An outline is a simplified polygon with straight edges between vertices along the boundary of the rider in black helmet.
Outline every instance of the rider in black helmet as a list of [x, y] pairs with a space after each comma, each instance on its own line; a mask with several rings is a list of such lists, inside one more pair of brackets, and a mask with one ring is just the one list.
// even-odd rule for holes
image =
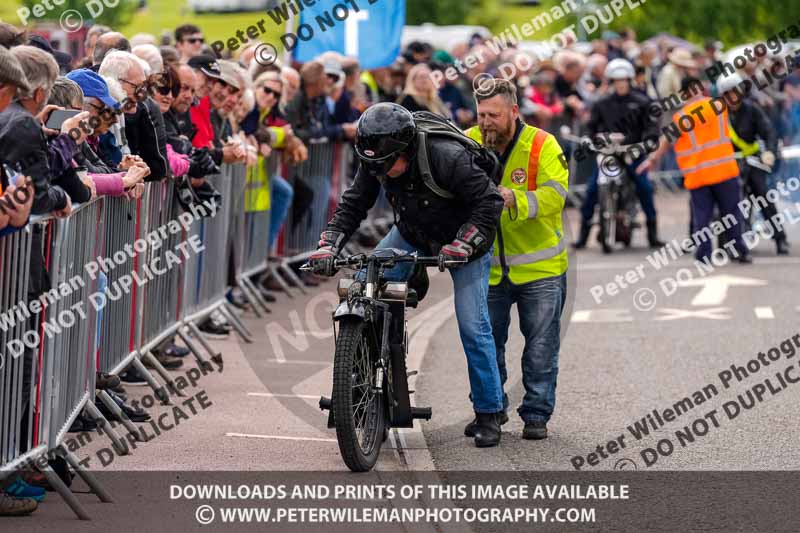
[[[494, 183], [475, 162], [473, 154], [459, 141], [440, 137], [430, 137], [427, 142], [430, 167], [435, 183], [426, 183], [417, 164], [416, 157], [419, 139], [414, 117], [403, 107], [390, 103], [381, 103], [368, 108], [357, 123], [356, 150], [361, 162], [353, 184], [344, 194], [326, 231], [321, 234], [320, 247], [309, 260], [316, 273], [328, 276], [335, 275], [334, 260], [345, 243], [366, 217], [383, 187], [395, 213], [396, 224], [376, 247], [401, 249], [426, 255], [440, 255], [448, 259], [467, 259], [466, 265], [449, 270], [454, 282], [456, 315], [462, 342], [468, 361], [472, 403], [480, 425], [475, 437], [476, 446], [495, 446], [500, 441], [500, 429], [496, 415], [503, 410], [503, 398], [487, 307], [488, 279], [491, 261], [490, 247], [494, 239], [496, 225], [503, 208], [503, 199]], [[411, 274], [411, 264], [401, 264], [387, 271], [387, 280], [407, 280]]]

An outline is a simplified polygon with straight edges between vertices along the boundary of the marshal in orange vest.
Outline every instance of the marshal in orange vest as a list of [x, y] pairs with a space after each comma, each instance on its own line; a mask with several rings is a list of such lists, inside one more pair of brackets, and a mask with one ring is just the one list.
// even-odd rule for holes
[[695, 125], [688, 132], [682, 128], [683, 132], [674, 145], [678, 165], [684, 176], [684, 187], [690, 190], [719, 183], [738, 176], [739, 171], [728, 129], [728, 113], [727, 108], [718, 114], [712, 106], [710, 97], [700, 101], [689, 103], [673, 117], [673, 123], [686, 125], [691, 122], [685, 117], [691, 117]]

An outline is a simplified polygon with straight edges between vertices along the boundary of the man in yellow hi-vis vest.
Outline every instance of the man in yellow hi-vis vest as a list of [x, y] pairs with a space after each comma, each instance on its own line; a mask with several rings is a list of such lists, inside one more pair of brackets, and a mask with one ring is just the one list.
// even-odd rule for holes
[[[526, 125], [520, 120], [516, 86], [504, 80], [498, 79], [476, 92], [479, 125], [467, 131], [467, 135], [496, 152], [504, 168], [500, 189], [505, 201], [505, 209], [501, 217], [494, 245], [488, 300], [490, 316], [502, 385], [507, 381], [505, 354], [512, 305], [516, 304], [520, 317], [520, 328], [526, 340], [522, 356], [523, 381], [525, 394], [518, 413], [525, 423], [523, 439], [542, 439], [547, 437], [547, 423], [554, 411], [560, 340], [560, 320], [566, 297], [566, 274], [568, 262], [562, 224], [562, 214], [567, 193], [568, 181], [567, 165], [562, 150], [553, 136], [539, 129]], [[468, 436], [475, 430], [472, 422], [464, 430]], [[508, 419], [505, 411], [500, 418], [501, 424]], [[508, 409], [508, 397], [504, 394], [504, 408]]]

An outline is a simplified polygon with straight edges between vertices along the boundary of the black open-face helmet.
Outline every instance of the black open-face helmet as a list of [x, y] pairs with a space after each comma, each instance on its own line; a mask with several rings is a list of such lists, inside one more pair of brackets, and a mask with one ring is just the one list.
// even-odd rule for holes
[[408, 151], [415, 139], [417, 131], [412, 114], [400, 105], [392, 103], [380, 103], [368, 108], [362, 115], [357, 124], [356, 147], [356, 152], [361, 161], [362, 168], [373, 176], [381, 176], [387, 173], [395, 163], [401, 154]]

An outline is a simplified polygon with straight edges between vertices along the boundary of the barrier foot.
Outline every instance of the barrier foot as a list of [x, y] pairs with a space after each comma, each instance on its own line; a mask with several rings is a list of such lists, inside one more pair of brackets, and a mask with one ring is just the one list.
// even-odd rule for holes
[[74, 495], [61, 479], [52, 469], [49, 465], [47, 465], [41, 468], [42, 473], [45, 475], [51, 487], [55, 489], [80, 520], [91, 520], [89, 515]]
[[139, 430], [133, 423], [121, 410], [114, 400], [108, 395], [106, 391], [99, 391], [98, 396], [106, 407], [118, 418], [128, 431], [129, 433], [133, 435], [136, 440], [141, 440], [139, 437]]
[[272, 313], [268, 306], [268, 304], [261, 294], [258, 289], [252, 281], [247, 276], [243, 276], [240, 281], [240, 286], [246, 286], [248, 292], [252, 293], [252, 296], [260, 306], [267, 314]]
[[141, 362], [138, 357], [134, 357], [131, 364], [136, 368], [137, 372], [141, 374], [153, 390], [157, 398], [163, 403], [167, 405], [171, 404], [170, 398], [166, 388], [160, 385]]
[[111, 424], [102, 414], [93, 403], [87, 402], [85, 406], [86, 412], [97, 422], [98, 426], [106, 435], [110, 439], [115, 450], [120, 456], [129, 455], [130, 452], [128, 446], [116, 432]]
[[91, 473], [81, 465], [76, 456], [61, 446], [65, 453], [65, 460], [71, 465], [73, 469], [84, 481], [91, 489], [101, 502], [106, 503], [113, 503], [113, 499], [110, 495]]
[[166, 384], [167, 390], [172, 390], [178, 397], [186, 397], [186, 395], [180, 390], [176, 386], [172, 377], [169, 373], [153, 355], [149, 350], [142, 355], [146, 357], [155, 370], [162, 378]]
[[219, 308], [220, 312], [222, 312], [239, 335], [246, 343], [253, 343], [252, 335], [234, 312], [230, 310], [227, 303], [223, 303]]
[[198, 362], [199, 366], [203, 369], [207, 371], [213, 371], [213, 366], [202, 354], [195, 344], [183, 330], [183, 328], [178, 328], [177, 331], [178, 334], [186, 345], [194, 355]]
[[249, 304], [251, 309], [257, 318], [264, 318], [261, 310], [261, 304], [255, 298], [253, 294], [251, 294], [250, 289], [246, 285], [243, 278], [238, 279], [238, 286], [242, 293], [242, 294]]
[[304, 284], [300, 278], [296, 274], [291, 267], [288, 260], [283, 262], [280, 266], [281, 271], [285, 274], [291, 283], [303, 294], [308, 294]]
[[215, 352], [194, 322], [188, 320], [186, 323], [192, 334], [200, 343], [210, 356], [212, 361], [217, 362], [220, 366], [220, 372], [222, 369], [222, 356], [221, 352]]
[[276, 281], [281, 287], [281, 290], [290, 298], [294, 298], [294, 294], [291, 288], [287, 282], [280, 273], [280, 265], [277, 266], [272, 263], [269, 267], [269, 273]]

